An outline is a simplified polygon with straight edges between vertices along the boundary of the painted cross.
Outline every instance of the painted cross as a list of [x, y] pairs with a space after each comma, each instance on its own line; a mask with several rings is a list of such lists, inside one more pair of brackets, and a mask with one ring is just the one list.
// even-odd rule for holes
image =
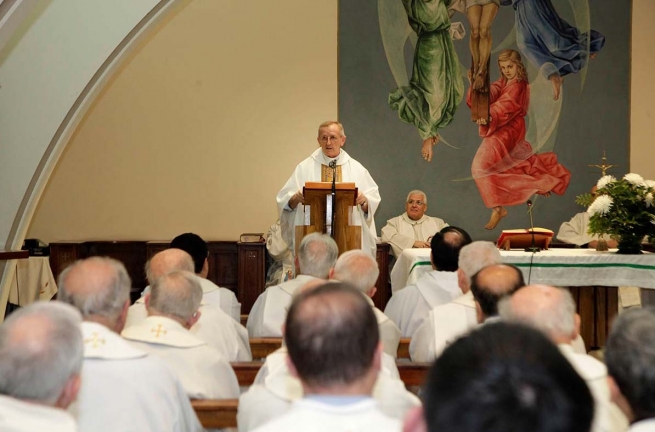
[[159, 338], [161, 333], [166, 334], [166, 330], [163, 328], [161, 324], [158, 324], [157, 328], [155, 328], [151, 329], [151, 332], [156, 333], [154, 337]]

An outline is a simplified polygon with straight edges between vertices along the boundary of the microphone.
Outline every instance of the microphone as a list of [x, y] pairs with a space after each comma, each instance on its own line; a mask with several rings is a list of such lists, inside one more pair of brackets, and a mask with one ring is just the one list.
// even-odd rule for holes
[[332, 161], [331, 161], [328, 166], [330, 167], [328, 168], [335, 169], [337, 165], [337, 161], [336, 159]]
[[331, 218], [330, 235], [334, 240], [336, 233], [334, 229], [335, 225], [336, 213], [336, 185], [337, 163], [337, 159], [333, 159], [328, 165], [332, 170], [332, 180], [331, 199], [331, 203], [332, 211]]
[[541, 248], [536, 246], [535, 243], [535, 239], [533, 219], [532, 211], [533, 207], [533, 204], [531, 200], [528, 200], [526, 204], [527, 204], [531, 230], [531, 246], [524, 249], [526, 252], [530, 252], [535, 253], [541, 251]]

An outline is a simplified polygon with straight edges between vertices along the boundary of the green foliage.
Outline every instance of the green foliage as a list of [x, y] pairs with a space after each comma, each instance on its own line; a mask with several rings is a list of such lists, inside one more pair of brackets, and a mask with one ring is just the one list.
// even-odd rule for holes
[[576, 204], [577, 204], [584, 207], [589, 207], [596, 197], [590, 193], [583, 193], [585, 194], [578, 195], [575, 200]]

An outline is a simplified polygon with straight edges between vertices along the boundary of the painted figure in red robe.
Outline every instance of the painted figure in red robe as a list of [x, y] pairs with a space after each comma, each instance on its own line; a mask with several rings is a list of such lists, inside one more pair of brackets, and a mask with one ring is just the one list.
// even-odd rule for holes
[[[534, 194], [549, 196], [551, 192], [561, 195], [566, 191], [570, 178], [570, 172], [558, 162], [555, 153], [547, 152], [536, 154], [529, 143], [525, 140], [526, 131], [525, 118], [529, 105], [529, 86], [526, 68], [523, 64], [519, 52], [512, 50], [505, 50], [500, 53], [498, 60], [501, 77], [490, 86], [490, 119], [478, 119], [479, 133], [483, 140], [473, 160], [471, 171], [485, 206], [492, 210], [489, 222], [485, 225], [485, 229], [494, 229], [498, 223], [507, 213], [505, 207], [524, 203]], [[470, 86], [467, 101], [470, 107], [471, 91]]]

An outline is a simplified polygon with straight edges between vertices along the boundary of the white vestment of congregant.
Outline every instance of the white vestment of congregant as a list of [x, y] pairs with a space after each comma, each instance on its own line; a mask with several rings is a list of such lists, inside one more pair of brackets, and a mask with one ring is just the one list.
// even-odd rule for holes
[[5, 432], [34, 432], [38, 431], [57, 432], [74, 432], [78, 431], [77, 425], [73, 417], [65, 410], [44, 405], [33, 403], [25, 402], [21, 400], [2, 395], [0, 395], [0, 431]]
[[400, 256], [403, 250], [412, 248], [415, 241], [426, 241], [442, 229], [448, 226], [442, 219], [423, 215], [419, 220], [413, 221], [406, 212], [401, 215], [388, 220], [386, 225], [381, 229], [381, 240], [391, 245], [392, 254], [396, 257]]
[[[247, 330], [242, 325], [231, 318], [219, 307], [215, 305], [202, 304], [199, 310], [201, 314], [200, 318], [190, 329], [191, 333], [206, 342], [210, 346], [216, 349], [231, 362], [251, 361], [252, 358]], [[143, 296], [129, 308], [125, 327], [131, 327], [144, 321], [147, 316], [147, 312]]]
[[445, 347], [477, 325], [477, 318], [475, 302], [470, 291], [448, 303], [438, 306], [430, 311], [427, 319], [416, 331], [412, 337], [409, 350], [412, 361], [419, 362], [432, 362], [443, 351]]
[[282, 326], [285, 322], [288, 309], [291, 303], [294, 292], [309, 282], [315, 280], [315, 277], [306, 275], [299, 275], [294, 279], [290, 280], [279, 285], [268, 287], [256, 300], [249, 314], [246, 326], [250, 338], [275, 337], [282, 337]]
[[400, 330], [394, 322], [380, 310], [375, 306], [373, 301], [369, 296], [364, 296], [372, 307], [377, 320], [379, 332], [379, 338], [383, 345], [384, 352], [395, 359], [397, 356], [398, 347], [400, 342], [401, 334]]
[[655, 432], [655, 418], [650, 418], [652, 419], [647, 419], [638, 421], [632, 424], [629, 429], [629, 432]]
[[[284, 414], [291, 408], [292, 402], [301, 399], [303, 395], [302, 385], [299, 380], [290, 373], [287, 364], [287, 348], [282, 348], [269, 355], [256, 377], [253, 385], [240, 396], [237, 419], [240, 432], [250, 431]], [[402, 420], [409, 409], [420, 405], [420, 400], [413, 394], [407, 391], [403, 382], [399, 379], [396, 364], [389, 355], [383, 355], [383, 365], [373, 390], [373, 396], [376, 400], [381, 411], [388, 416]]]
[[322, 148], [318, 148], [306, 159], [297, 165], [293, 173], [281, 190], [277, 194], [277, 201], [283, 237], [287, 244], [292, 245], [291, 250], [294, 250], [295, 225], [305, 225], [306, 215], [310, 209], [300, 204], [293, 210], [288, 207], [289, 200], [297, 191], [302, 191], [306, 182], [318, 182], [322, 181], [321, 172], [321, 166], [329, 164], [333, 159], [341, 169], [341, 182], [354, 182], [359, 192], [364, 194], [368, 201], [368, 210], [365, 214], [360, 205], [353, 209], [351, 223], [362, 227], [362, 239], [361, 248], [375, 257], [377, 232], [375, 227], [374, 216], [381, 200], [378, 187], [368, 171], [358, 162], [352, 158], [342, 149], [336, 158], [329, 158], [323, 154]]
[[403, 338], [411, 338], [418, 328], [426, 321], [431, 310], [440, 305], [445, 304], [461, 296], [462, 292], [458, 285], [457, 272], [433, 270], [422, 275], [416, 283], [394, 293], [387, 304], [385, 313], [400, 329]]
[[76, 402], [68, 410], [77, 418], [80, 432], [108, 432], [132, 430], [142, 432], [195, 432], [203, 430], [188, 397], [177, 376], [162, 360], [137, 349], [117, 334], [101, 324], [90, 322], [83, 322], [81, 326], [84, 342], [84, 361], [80, 391]]
[[151, 354], [158, 356], [173, 369], [178, 376], [188, 396], [193, 399], [224, 399], [237, 398], [239, 394], [239, 385], [234, 371], [228, 361], [222, 354], [194, 335], [177, 322], [169, 318], [160, 316], [149, 316], [141, 323], [124, 329], [122, 335], [138, 348]]
[[569, 222], [562, 223], [557, 234], [557, 239], [563, 242], [573, 244], [580, 246], [585, 245], [595, 240], [599, 240], [599, 236], [595, 234], [590, 234], [587, 232], [589, 223], [589, 213], [585, 212], [576, 214]]
[[592, 425], [591, 432], [622, 432], [627, 430], [629, 425], [628, 420], [618, 406], [611, 401], [611, 396], [609, 386], [607, 380], [607, 368], [602, 362], [586, 354], [582, 354], [576, 353], [571, 345], [567, 344], [559, 344], [558, 347], [562, 353], [572, 365], [576, 371], [586, 382], [594, 399], [594, 417]]

